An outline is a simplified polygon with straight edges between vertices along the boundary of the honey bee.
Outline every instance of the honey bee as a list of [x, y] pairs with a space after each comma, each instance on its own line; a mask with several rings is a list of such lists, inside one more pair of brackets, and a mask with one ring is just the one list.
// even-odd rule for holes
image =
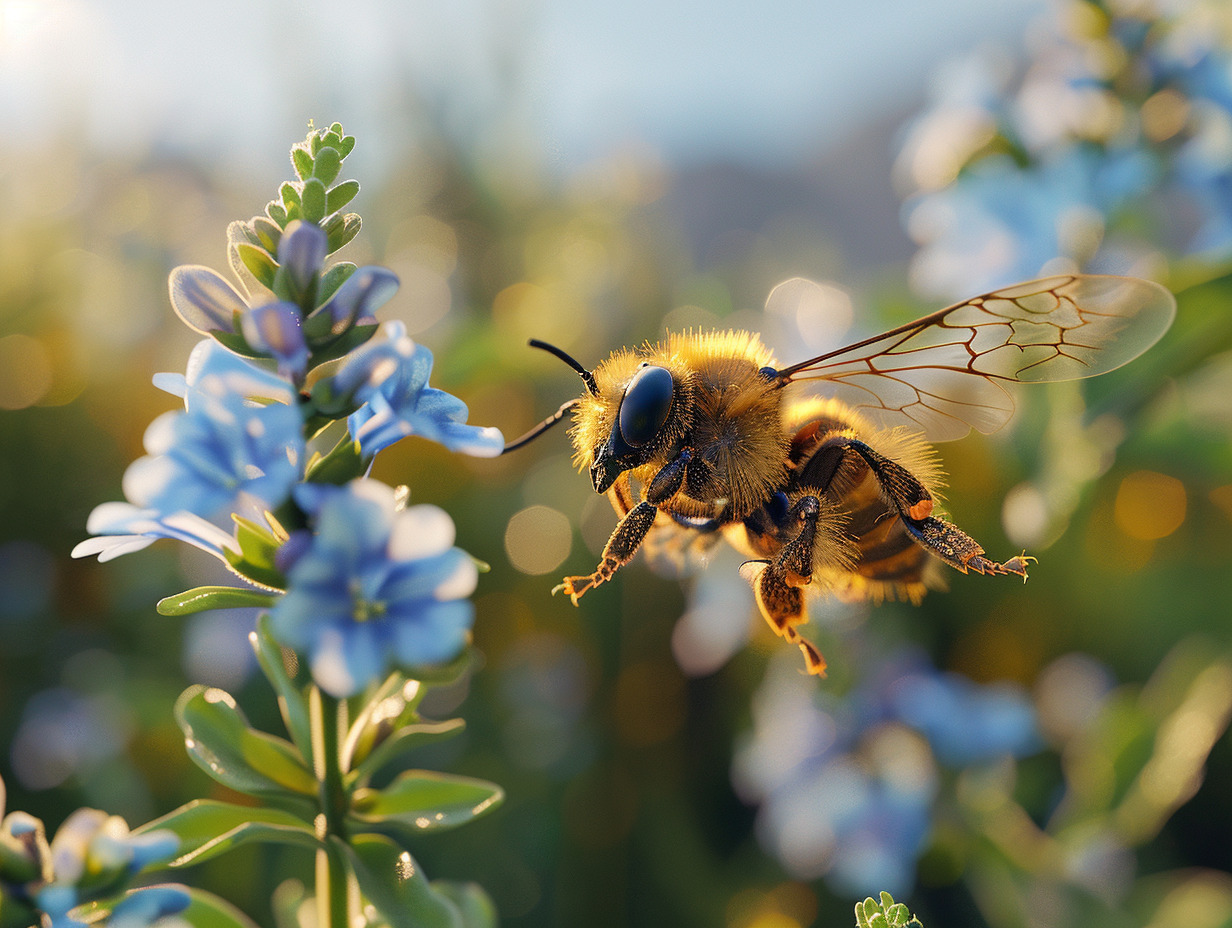
[[[1002, 561], [992, 560], [975, 540], [940, 515], [935, 505], [941, 474], [930, 442], [995, 431], [1006, 423], [1015, 407], [1007, 383], [1074, 380], [1108, 372], [1136, 358], [1164, 334], [1176, 313], [1173, 295], [1158, 283], [1123, 276], [1065, 275], [1023, 283], [966, 300], [852, 345], [781, 368], [756, 335], [741, 331], [669, 334], [665, 342], [616, 352], [591, 371], [557, 347], [533, 339], [529, 344], [556, 355], [581, 375], [585, 392], [504, 449], [510, 451], [539, 436], [571, 412], [575, 465], [588, 472], [595, 491], [607, 494], [620, 519], [591, 575], [566, 577], [559, 586], [574, 603], [628, 563], [650, 533], [674, 533], [702, 547], [721, 537], [749, 558], [741, 570], [752, 586], [759, 610], [776, 634], [801, 647], [809, 673], [825, 676], [826, 661], [798, 629], [806, 620], [804, 589], [815, 587], [848, 600], [896, 598], [919, 602], [942, 562], [964, 573], [1027, 576], [1026, 553]], [[792, 395], [803, 381], [822, 381], [829, 395]]]

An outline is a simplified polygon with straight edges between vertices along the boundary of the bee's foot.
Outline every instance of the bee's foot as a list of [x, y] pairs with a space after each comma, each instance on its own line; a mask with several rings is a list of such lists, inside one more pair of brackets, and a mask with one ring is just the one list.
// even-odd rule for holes
[[561, 583], [554, 587], [551, 591], [553, 595], [563, 591], [570, 599], [574, 606], [578, 605], [579, 600], [586, 592], [608, 579], [597, 572], [588, 576], [573, 576], [564, 578]]
[[992, 561], [982, 555], [974, 555], [963, 564], [968, 569], [984, 575], [1005, 575], [1012, 574], [1027, 579], [1027, 569], [1029, 564], [1036, 562], [1036, 558], [1028, 556], [1024, 554], [1011, 558], [1002, 564]]
[[804, 656], [808, 674], [826, 678], [827, 663], [820, 651], [810, 642], [800, 637], [798, 644]]

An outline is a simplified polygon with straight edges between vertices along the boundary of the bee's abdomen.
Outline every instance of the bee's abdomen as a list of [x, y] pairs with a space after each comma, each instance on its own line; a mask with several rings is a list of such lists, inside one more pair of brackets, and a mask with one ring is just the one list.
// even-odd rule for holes
[[[896, 508], [886, 499], [877, 476], [865, 459], [851, 449], [848, 439], [863, 438], [869, 430], [856, 428], [836, 415], [816, 417], [796, 434], [792, 449], [795, 453], [793, 485], [797, 491], [810, 491], [818, 495], [834, 514], [848, 551], [848, 565], [844, 571], [831, 572], [827, 579], [844, 598], [878, 600], [892, 598], [918, 600], [925, 590], [925, 575], [932, 572], [932, 557], [907, 531]], [[885, 436], [873, 434], [868, 444], [885, 445]]]
[[929, 556], [906, 531], [897, 512], [882, 498], [876, 478], [866, 465], [859, 468], [863, 471], [858, 482], [845, 488], [833, 485], [827, 495], [846, 520], [845, 532], [852, 540], [857, 556], [852, 569], [866, 580], [888, 582], [919, 582]]

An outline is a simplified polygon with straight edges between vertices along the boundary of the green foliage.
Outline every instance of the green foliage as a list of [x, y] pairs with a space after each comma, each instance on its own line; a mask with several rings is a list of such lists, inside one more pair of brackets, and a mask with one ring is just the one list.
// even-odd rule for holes
[[317, 782], [300, 752], [288, 741], [253, 729], [230, 695], [219, 689], [198, 685], [185, 690], [175, 705], [175, 717], [184, 734], [186, 747], [192, 760], [213, 778], [229, 788], [255, 796], [282, 801], [297, 809], [304, 805], [300, 797], [316, 795]]
[[170, 863], [173, 868], [201, 862], [245, 844], [259, 842], [292, 845], [315, 850], [321, 847], [311, 824], [294, 814], [274, 808], [235, 804], [214, 800], [192, 800], [178, 809], [143, 826], [134, 833], [139, 833], [163, 829], [170, 830], [180, 838], [179, 855]]
[[272, 594], [223, 586], [203, 586], [164, 598], [157, 603], [156, 608], [160, 615], [169, 616], [182, 616], [210, 610], [231, 608], [264, 607], [270, 606], [276, 597]]
[[344, 849], [358, 880], [361, 889], [377, 908], [390, 928], [485, 928], [496, 925], [495, 912], [484, 894], [475, 887], [430, 883], [413, 857], [392, 841], [377, 835], [364, 835], [353, 840]]
[[335, 122], [326, 130], [311, 129], [304, 141], [296, 144], [291, 150], [291, 161], [298, 180], [285, 182], [280, 189], [280, 198], [267, 204], [266, 213], [270, 220], [283, 230], [292, 220], [299, 219], [321, 225], [330, 237], [330, 253], [345, 245], [359, 230], [359, 216], [352, 214], [335, 219], [336, 230], [324, 225], [353, 199], [360, 189], [355, 180], [344, 181], [332, 187], [340, 172], [344, 159], [354, 149], [355, 137], [345, 135], [341, 124]]
[[408, 848], [420, 834], [459, 826], [492, 808], [503, 800], [504, 793], [498, 786], [481, 780], [433, 771], [404, 770], [383, 790], [359, 789], [353, 794], [351, 815], [348, 820], [356, 831], [369, 831], [393, 837]]
[[[228, 693], [199, 685], [187, 689], [177, 703], [175, 712], [191, 759], [221, 785], [259, 798], [261, 805], [240, 805], [214, 800], [195, 800], [137, 830], [169, 830], [181, 839], [174, 867], [198, 864], [250, 843], [274, 843], [335, 855], [353, 870], [361, 888], [389, 924], [444, 925], [474, 928], [495, 924], [491, 903], [478, 887], [429, 883], [408, 851], [424, 835], [462, 825], [498, 806], [504, 791], [487, 781], [424, 770], [404, 770], [382, 789], [370, 786], [374, 774], [418, 748], [462, 731], [462, 721], [429, 722], [416, 711], [429, 685], [394, 673], [364, 701], [341, 743], [336, 729], [345, 714], [345, 702], [333, 712], [311, 709], [324, 698], [309, 685], [298, 683], [283, 651], [270, 635], [264, 616], [251, 638], [260, 666], [275, 690], [291, 742], [253, 728]], [[337, 806], [343, 815], [330, 827]]]
[[854, 907], [858, 928], [908, 928], [908, 926], [918, 926], [922, 928], [922, 923], [911, 915], [906, 905], [901, 903], [895, 903], [890, 893], [882, 891], [879, 901], [869, 897]]

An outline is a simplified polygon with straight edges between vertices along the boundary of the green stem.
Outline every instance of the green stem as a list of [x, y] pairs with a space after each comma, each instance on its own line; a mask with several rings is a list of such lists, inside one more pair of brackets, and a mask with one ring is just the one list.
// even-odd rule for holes
[[317, 853], [316, 870], [317, 921], [319, 928], [349, 928], [352, 911], [358, 908], [348, 865], [342, 851], [332, 837], [346, 842], [345, 818], [348, 802], [340, 759], [340, 733], [346, 726], [347, 706], [345, 702], [323, 693], [315, 686], [309, 690], [309, 706], [314, 769], [319, 785], [319, 802], [321, 813], [318, 819], [318, 835], [327, 845]]

